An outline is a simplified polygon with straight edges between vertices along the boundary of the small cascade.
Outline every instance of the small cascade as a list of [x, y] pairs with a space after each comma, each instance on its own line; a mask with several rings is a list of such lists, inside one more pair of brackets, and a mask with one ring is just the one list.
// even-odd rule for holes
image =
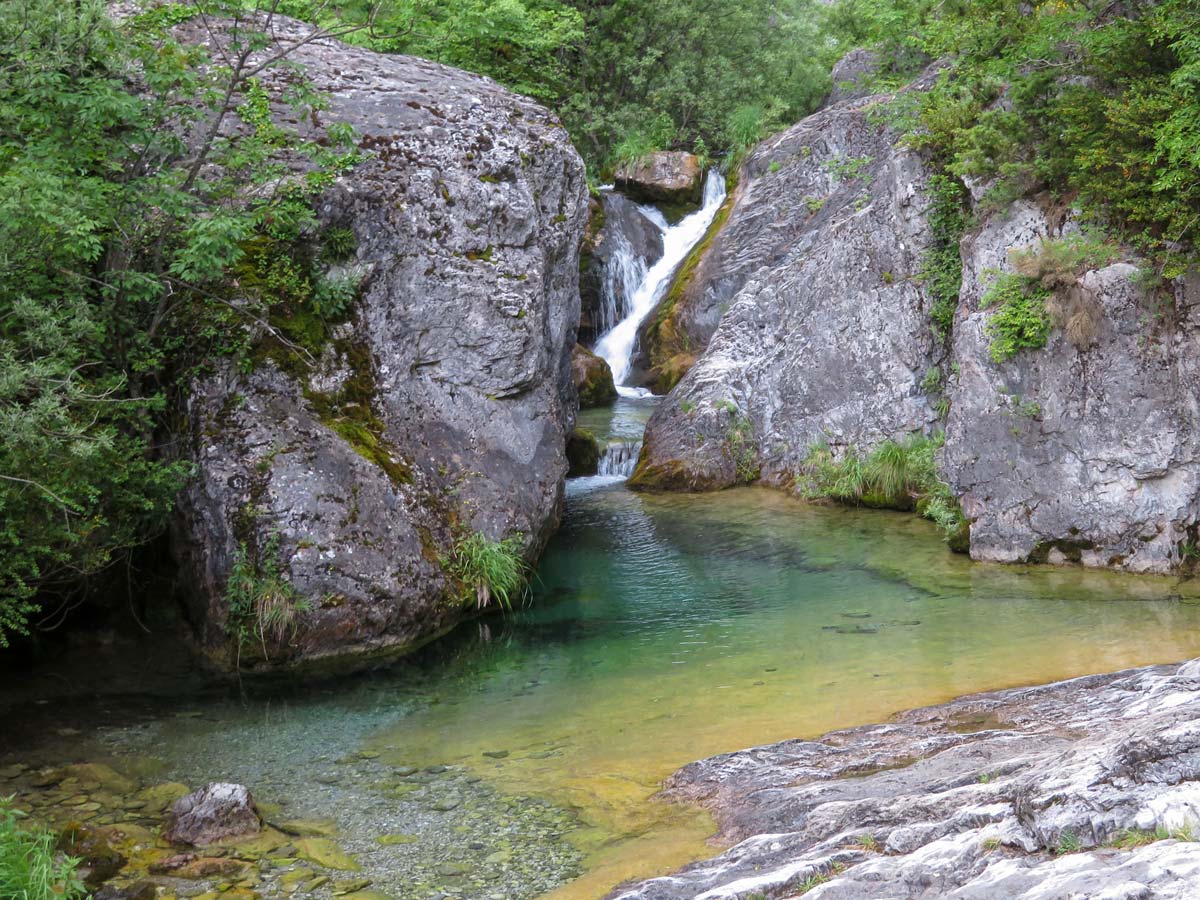
[[708, 173], [705, 184], [702, 207], [673, 226], [666, 227], [663, 233], [663, 255], [644, 275], [633, 291], [626, 290], [630, 307], [616, 324], [602, 335], [594, 350], [609, 363], [619, 393], [625, 396], [643, 396], [645, 390], [626, 386], [640, 325], [653, 310], [667, 289], [676, 270], [696, 244], [702, 239], [725, 198], [725, 181], [715, 168]]
[[626, 440], [628, 441], [612, 441], [608, 443], [599, 462], [597, 474], [601, 476], [614, 476], [627, 478], [633, 474], [643, 445], [641, 441]]
[[604, 270], [604, 279], [601, 289], [601, 305], [599, 311], [598, 333], [605, 334], [613, 329], [629, 312], [626, 308], [628, 299], [633, 297], [639, 285], [644, 281], [647, 271], [646, 262], [636, 254], [627, 236], [618, 231], [614, 236], [614, 249]]

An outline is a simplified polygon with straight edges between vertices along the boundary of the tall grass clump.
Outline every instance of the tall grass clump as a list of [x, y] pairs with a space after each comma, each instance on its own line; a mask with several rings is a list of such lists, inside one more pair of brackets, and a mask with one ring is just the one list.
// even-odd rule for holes
[[447, 563], [448, 571], [463, 584], [468, 597], [473, 594], [478, 608], [482, 609], [495, 601], [504, 609], [511, 610], [514, 598], [519, 595], [526, 582], [526, 567], [521, 554], [522, 534], [517, 534], [499, 541], [491, 541], [478, 532], [457, 541], [452, 558]]
[[824, 443], [813, 445], [796, 481], [797, 490], [810, 499], [831, 499], [845, 504], [913, 511], [936, 523], [953, 550], [965, 553], [969, 538], [967, 524], [957, 500], [938, 472], [935, 453], [944, 444], [944, 436], [940, 434], [930, 437], [914, 433], [900, 441], [886, 440], [865, 456], [852, 446], [838, 456]]
[[70, 858], [56, 858], [53, 835], [44, 830], [22, 828], [19, 821], [23, 814], [11, 806], [9, 800], [0, 797], [0, 896], [6, 900], [70, 900], [83, 895], [85, 889], [75, 874], [76, 861]]

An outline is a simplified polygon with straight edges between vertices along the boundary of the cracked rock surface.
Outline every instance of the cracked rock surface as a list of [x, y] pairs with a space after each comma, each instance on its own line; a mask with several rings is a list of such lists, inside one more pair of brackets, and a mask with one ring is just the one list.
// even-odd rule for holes
[[910, 900], [932, 898], [1045, 900], [1183, 898], [1200, 896], [1200, 773], [1200, 659], [1179, 665], [1151, 667], [1035, 687], [968, 696], [947, 704], [903, 713], [890, 723], [833, 732], [813, 741], [795, 740], [719, 756], [684, 767], [667, 782], [664, 797], [709, 806], [720, 825], [719, 839], [732, 846], [714, 859], [692, 865], [674, 875], [620, 888], [609, 896], [621, 900], [701, 900], [804, 897], [808, 900]]

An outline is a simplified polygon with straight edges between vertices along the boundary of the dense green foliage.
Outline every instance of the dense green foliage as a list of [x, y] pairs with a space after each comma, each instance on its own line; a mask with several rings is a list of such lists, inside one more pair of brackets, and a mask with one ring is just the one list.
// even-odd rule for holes
[[285, 0], [281, 10], [311, 20], [372, 22], [372, 29], [357, 38], [378, 49], [410, 53], [489, 75], [507, 86], [546, 103], [559, 113], [594, 174], [655, 149], [689, 148], [703, 156], [743, 148], [811, 111], [829, 90], [829, 69], [842, 46], [826, 26], [827, 10], [818, 0], [531, 0], [444, 0], [435, 4], [413, 0], [352, 0], [332, 7], [317, 0]]
[[913, 433], [902, 441], [886, 440], [864, 456], [854, 447], [847, 448], [837, 457], [825, 443], [812, 447], [795, 484], [803, 495], [811, 499], [832, 499], [846, 504], [914, 511], [937, 524], [953, 549], [965, 550], [968, 537], [966, 523], [956, 498], [939, 476], [935, 454], [945, 441], [941, 434], [931, 437]]
[[46, 830], [22, 828], [20, 821], [21, 814], [4, 799], [0, 797], [0, 896], [8, 900], [67, 900], [84, 895], [84, 887], [75, 875], [75, 861], [56, 857], [54, 836]]
[[1077, 205], [1089, 220], [1153, 257], [1166, 276], [1178, 274], [1195, 254], [1200, 234], [1200, 8], [1191, 0], [1124, 6], [1096, 0], [1061, 0], [1031, 5], [1015, 0], [895, 0], [884, 5], [867, 0], [843, 0], [836, 19], [865, 42], [879, 46], [887, 63], [880, 81], [898, 83], [934, 59], [950, 61], [934, 88], [924, 95], [906, 95], [900, 110], [915, 144], [930, 147], [953, 176], [995, 180], [989, 202], [999, 205], [1014, 197], [1044, 190]]
[[[334, 126], [321, 146], [273, 125], [270, 104], [288, 104], [302, 114], [320, 103], [301, 79], [293, 79], [286, 96], [269, 96], [257, 77], [266, 67], [250, 60], [267, 36], [239, 21], [219, 62], [210, 62], [197, 46], [182, 46], [169, 35], [169, 26], [195, 13], [170, 4], [117, 26], [100, 0], [16, 0], [0, 5], [0, 429], [0, 646], [8, 634], [25, 631], [36, 601], [59, 589], [72, 589], [160, 531], [188, 468], [171, 448], [164, 424], [171, 400], [188, 379], [222, 356], [245, 355], [254, 329], [269, 329], [268, 308], [287, 279], [252, 297], [230, 294], [230, 274], [254, 240], [289, 244], [313, 224], [309, 198], [355, 157], [341, 148], [350, 133]], [[308, 158], [307, 173], [293, 175], [277, 157], [284, 148], [297, 159]], [[320, 295], [325, 308], [343, 305], [341, 288]], [[238, 16], [240, 11], [213, 0], [206, 11]]]

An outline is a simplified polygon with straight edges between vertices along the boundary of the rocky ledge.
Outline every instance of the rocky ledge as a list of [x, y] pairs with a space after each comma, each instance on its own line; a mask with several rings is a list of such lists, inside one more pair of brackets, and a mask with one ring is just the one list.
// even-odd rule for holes
[[609, 896], [623, 900], [701, 900], [804, 897], [808, 900], [876, 900], [880, 898], [1107, 898], [1190, 898], [1200, 895], [1200, 727], [1200, 661], [1152, 667], [1028, 688], [974, 695], [940, 706], [905, 712], [889, 723], [833, 732], [815, 740], [795, 740], [711, 758], [682, 768], [667, 784], [663, 798], [704, 804], [713, 810], [720, 827], [719, 840], [735, 845], [714, 859], [695, 864], [674, 875], [619, 889]]

